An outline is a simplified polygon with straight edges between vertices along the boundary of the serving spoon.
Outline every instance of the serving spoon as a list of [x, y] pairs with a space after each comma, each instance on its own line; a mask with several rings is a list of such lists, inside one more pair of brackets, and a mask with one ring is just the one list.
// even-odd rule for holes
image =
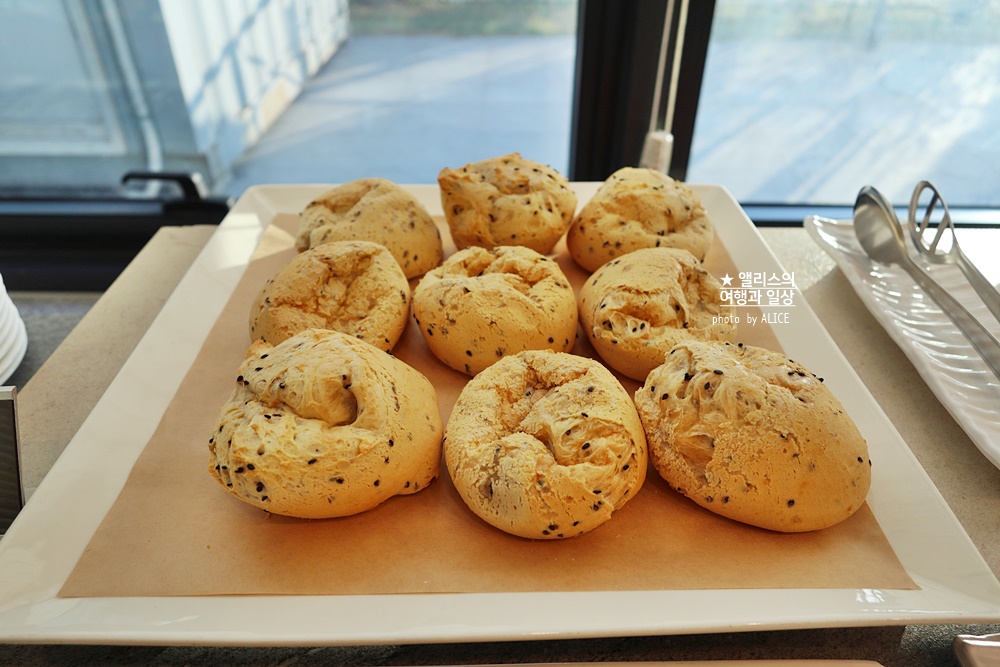
[[860, 244], [869, 257], [878, 262], [897, 265], [906, 270], [916, 283], [942, 310], [956, 325], [970, 342], [995, 375], [1000, 379], [1000, 342], [973, 316], [910, 257], [903, 228], [893, 208], [879, 191], [870, 186], [864, 186], [859, 193], [854, 208], [854, 230]]

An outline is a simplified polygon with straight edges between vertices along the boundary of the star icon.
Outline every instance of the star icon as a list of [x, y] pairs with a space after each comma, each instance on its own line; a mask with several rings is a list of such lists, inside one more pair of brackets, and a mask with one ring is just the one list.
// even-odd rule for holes
[[727, 274], [721, 277], [721, 281], [723, 286], [731, 286], [733, 278]]

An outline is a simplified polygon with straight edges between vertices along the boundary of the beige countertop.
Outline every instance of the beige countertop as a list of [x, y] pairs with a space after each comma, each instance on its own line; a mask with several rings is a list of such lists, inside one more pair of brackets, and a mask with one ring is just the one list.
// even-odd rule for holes
[[[260, 666], [299, 664], [462, 664], [511, 662], [644, 661], [793, 658], [875, 660], [887, 667], [957, 665], [950, 645], [955, 634], [1000, 632], [1000, 626], [927, 626], [850, 628], [672, 636], [404, 646], [233, 649], [205, 647], [0, 646], [0, 663], [10, 665], [196, 665], [237, 664]], [[849, 361], [916, 456], [994, 572], [1000, 572], [1000, 470], [988, 462], [927, 387], [914, 368], [863, 305], [835, 264], [800, 228], [764, 228], [761, 233]], [[163, 228], [97, 303], [19, 394], [19, 403], [25, 485], [30, 493], [44, 476], [117, 373], [213, 230], [209, 227]]]

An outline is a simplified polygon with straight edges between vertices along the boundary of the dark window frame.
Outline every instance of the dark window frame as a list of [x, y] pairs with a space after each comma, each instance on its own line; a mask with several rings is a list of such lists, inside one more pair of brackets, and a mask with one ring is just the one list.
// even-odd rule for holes
[[[637, 2], [622, 2], [615, 0], [580, 0], [577, 41], [577, 67], [571, 124], [570, 179], [576, 181], [602, 181], [619, 168], [638, 165], [652, 109], [662, 31], [669, 0], [641, 0]], [[690, 0], [680, 67], [672, 130], [674, 145], [669, 175], [678, 180], [686, 180], [715, 7], [715, 0]], [[815, 215], [848, 220], [853, 214], [853, 202], [824, 204], [741, 202], [741, 206], [755, 224], [761, 226], [801, 226], [806, 216]], [[952, 206], [951, 211], [955, 224], [973, 227], [1000, 227], [1000, 207]], [[668, 87], [674, 49], [672, 42], [668, 47], [663, 86]], [[657, 115], [662, 120], [667, 102], [664, 95]], [[674, 6], [676, 26], [681, 3], [677, 1]]]
[[[640, 2], [621, 2], [614, 0], [580, 0], [578, 17], [576, 81], [573, 104], [569, 178], [574, 181], [602, 181], [617, 169], [638, 164], [652, 111], [663, 28], [670, 3], [666, 0], [644, 0]], [[685, 180], [716, 0], [698, 0], [689, 3], [672, 129], [674, 146], [669, 174], [675, 179]], [[668, 86], [673, 63], [674, 41], [671, 37], [664, 70], [664, 90]], [[666, 114], [667, 96], [663, 95], [656, 115], [661, 121]], [[673, 24], [678, 25], [681, 3], [674, 2]]]
[[191, 174], [131, 172], [122, 177], [123, 183], [131, 181], [165, 181], [175, 184], [180, 190], [181, 195], [157, 198], [99, 197], [85, 199], [69, 198], [0, 198], [0, 268], [7, 291], [104, 291], [161, 227], [220, 223], [233, 203], [226, 198], [204, 197]]

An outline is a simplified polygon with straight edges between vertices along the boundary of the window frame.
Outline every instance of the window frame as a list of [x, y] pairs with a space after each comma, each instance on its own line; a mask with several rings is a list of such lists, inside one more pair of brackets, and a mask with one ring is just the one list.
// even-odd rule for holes
[[[576, 83], [571, 128], [570, 179], [576, 181], [601, 181], [617, 169], [638, 164], [652, 115], [661, 41], [669, 0], [645, 0], [641, 3], [621, 2], [614, 0], [580, 0], [578, 14]], [[669, 174], [677, 180], [685, 180], [690, 157], [691, 146], [716, 0], [697, 0], [688, 5], [672, 129], [674, 144]], [[664, 91], [669, 87], [673, 61], [675, 36], [668, 45], [662, 83]], [[667, 98], [662, 95], [656, 117], [662, 121], [666, 114]], [[678, 24], [682, 3], [674, 2], [672, 24]]]
[[[638, 165], [651, 114], [662, 28], [669, 0], [644, 0], [640, 4], [613, 0], [580, 0], [576, 84], [571, 130], [570, 179], [601, 181], [620, 167]], [[690, 0], [680, 66], [672, 130], [674, 145], [669, 175], [678, 180], [687, 180], [695, 123], [704, 75], [716, 4], [716, 0]], [[739, 202], [749, 218], [758, 226], [801, 226], [807, 216], [816, 215], [838, 219], [850, 219], [853, 215], [853, 202], [833, 202], [826, 204], [796, 203]], [[950, 207], [954, 224], [971, 227], [1000, 227], [1000, 207], [967, 205]], [[671, 39], [661, 84], [664, 90], [669, 88], [674, 48]], [[680, 3], [674, 2], [674, 25], [678, 22]], [[657, 117], [662, 119], [667, 101], [664, 95]]]

